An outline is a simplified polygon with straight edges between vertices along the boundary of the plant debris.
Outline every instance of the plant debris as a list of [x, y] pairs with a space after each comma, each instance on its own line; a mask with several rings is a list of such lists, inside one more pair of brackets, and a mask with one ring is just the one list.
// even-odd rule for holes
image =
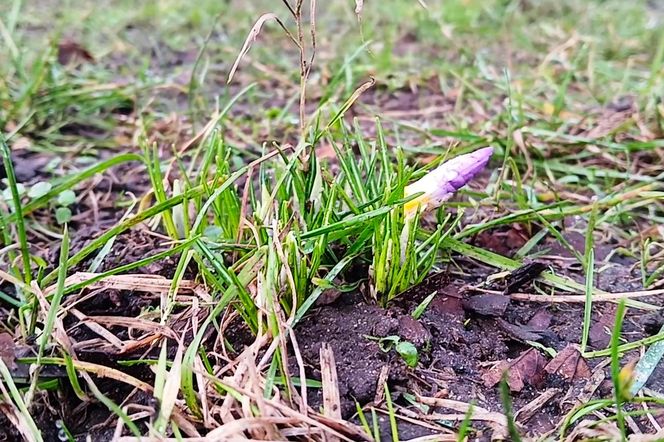
[[501, 380], [505, 371], [507, 374], [507, 383], [511, 391], [516, 392], [522, 391], [527, 384], [537, 388], [542, 385], [544, 378], [542, 369], [546, 366], [546, 359], [537, 349], [531, 348], [524, 352], [518, 357], [511, 361], [501, 361], [495, 365], [488, 371], [482, 377], [485, 386], [492, 387], [498, 384]]

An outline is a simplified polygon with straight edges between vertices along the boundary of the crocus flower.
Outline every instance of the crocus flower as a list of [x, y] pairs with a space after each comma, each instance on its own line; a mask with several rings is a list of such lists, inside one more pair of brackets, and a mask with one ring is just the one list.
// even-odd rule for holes
[[475, 151], [471, 153], [458, 156], [442, 164], [419, 180], [407, 186], [404, 191], [406, 197], [419, 193], [423, 193], [403, 206], [406, 218], [413, 218], [418, 210], [435, 209], [452, 196], [455, 192], [466, 184], [480, 171], [486, 166], [493, 152], [493, 147], [487, 147]]

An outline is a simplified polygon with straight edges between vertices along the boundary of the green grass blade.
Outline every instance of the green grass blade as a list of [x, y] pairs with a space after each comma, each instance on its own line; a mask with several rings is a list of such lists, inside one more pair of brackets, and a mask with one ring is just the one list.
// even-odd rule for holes
[[41, 433], [33, 419], [21, 395], [14, 382], [10, 372], [7, 366], [2, 358], [0, 358], [0, 374], [6, 386], [9, 390], [9, 392], [14, 403], [22, 415], [33, 437], [36, 442], [42, 442], [43, 440]]
[[622, 407], [622, 404], [627, 392], [622, 390], [627, 386], [624, 379], [622, 379], [620, 367], [620, 351], [619, 353], [622, 325], [625, 312], [625, 303], [623, 298], [617, 307], [614, 327], [611, 338], [611, 372], [614, 389], [614, 397], [616, 408], [616, 416], [618, 425], [621, 432], [621, 440], [625, 441], [626, 430]]
[[510, 395], [510, 391], [507, 380], [507, 373], [504, 373], [503, 377], [500, 383], [500, 395], [503, 406], [507, 420], [507, 424], [508, 430], [510, 436], [510, 440], [514, 442], [521, 442], [521, 439], [518, 428], [514, 419], [514, 415], [512, 409], [512, 401]]
[[584, 310], [581, 345], [580, 349], [581, 353], [585, 353], [588, 342], [592, 319], [593, 284], [594, 280], [594, 250], [590, 249], [587, 254], [584, 261], [586, 269], [585, 284], [585, 295]]
[[13, 205], [13, 214], [8, 217], [10, 222], [14, 218], [18, 236], [23, 264], [23, 275], [25, 284], [29, 284], [32, 280], [30, 254], [24, 220], [24, 214], [18, 191], [16, 178], [9, 148], [5, 141], [4, 134], [0, 132], [0, 146], [3, 163], [11, 192]]
[[418, 320], [424, 312], [439, 291], [435, 290], [422, 301], [415, 309], [411, 315], [414, 319]]
[[457, 437], [457, 442], [466, 442], [468, 439], [468, 435], [472, 428], [472, 420], [474, 404], [471, 402], [462, 422], [459, 427]]
[[397, 424], [395, 408], [394, 407], [387, 383], [384, 383], [384, 389], [385, 399], [387, 407], [391, 433], [393, 442], [399, 442], [398, 426]]

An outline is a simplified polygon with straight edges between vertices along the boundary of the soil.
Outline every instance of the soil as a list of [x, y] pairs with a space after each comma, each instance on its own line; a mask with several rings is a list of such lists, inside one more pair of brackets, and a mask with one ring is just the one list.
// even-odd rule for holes
[[[382, 369], [387, 371], [387, 382], [394, 401], [408, 408], [406, 394], [416, 392], [422, 396], [441, 397], [476, 405], [492, 411], [504, 412], [498, 385], [487, 385], [487, 379], [494, 365], [502, 361], [515, 361], [536, 350], [541, 370], [552, 358], [520, 339], [521, 333], [538, 331], [541, 339], [533, 338], [560, 353], [565, 348], [580, 341], [583, 307], [574, 305], [510, 302], [501, 317], [482, 315], [464, 308], [464, 301], [477, 295], [463, 288], [477, 281], [442, 274], [432, 276], [426, 283], [409, 291], [387, 308], [369, 304], [356, 294], [341, 297], [335, 305], [322, 307], [303, 320], [297, 330], [297, 339], [303, 358], [310, 368], [310, 377], [321, 379], [317, 368], [321, 343], [328, 343], [334, 352], [337, 365], [343, 416], [348, 419], [356, 412], [355, 403], [366, 405], [375, 402]], [[517, 422], [533, 436], [544, 434], [554, 429], [575, 404], [570, 395], [588, 382], [587, 373], [577, 373], [569, 379], [564, 378], [564, 373], [554, 372], [543, 376], [539, 373], [522, 370], [524, 387], [519, 391], [512, 391], [513, 409], [518, 410], [551, 389], [560, 390], [559, 394], [547, 401], [533, 418]], [[606, 349], [615, 315], [613, 304], [595, 304], [590, 349]], [[415, 369], [409, 368], [395, 350], [384, 351], [375, 338], [382, 338], [395, 336], [415, 344], [419, 351], [419, 363]], [[631, 289], [625, 280], [631, 274], [628, 267], [619, 265], [604, 273], [600, 285], [615, 291]], [[648, 335], [637, 311], [624, 322], [624, 333], [631, 341]], [[436, 296], [418, 321], [410, 315], [417, 305], [434, 290], [438, 291]], [[320, 390], [311, 390], [312, 405], [319, 406], [322, 399]], [[428, 434], [430, 430], [421, 427], [409, 437]], [[603, 360], [587, 360], [591, 371]], [[490, 436], [490, 432], [474, 435], [480, 439]], [[661, 386], [653, 375], [652, 388]], [[599, 368], [609, 380], [608, 368]], [[513, 366], [518, 373], [521, 367]]]
[[[487, 295], [467, 288], [484, 281], [491, 271], [461, 257], [456, 257], [459, 267], [473, 270], [463, 275], [446, 272], [431, 276], [423, 284], [404, 293], [386, 307], [378, 306], [359, 293], [343, 294], [331, 304], [316, 308], [296, 327], [296, 338], [310, 378], [320, 380], [319, 357], [321, 345], [326, 342], [333, 351], [336, 360], [343, 418], [357, 421], [356, 406], [385, 405], [379, 383], [382, 376], [395, 403], [414, 413], [420, 412], [407, 401], [411, 394], [471, 403], [491, 411], [504, 412], [499, 387], [493, 378], [497, 367], [508, 367], [522, 378], [520, 386], [510, 394], [516, 412], [551, 389], [561, 392], [548, 400], [533, 417], [516, 422], [531, 435], [540, 435], [554, 429], [575, 404], [573, 395], [589, 382], [588, 373], [575, 373], [567, 377], [557, 372], [542, 374], [551, 357], [525, 341], [533, 340], [560, 353], [569, 345], [580, 342], [583, 311], [581, 305], [513, 302], [500, 295]], [[45, 430], [45, 440], [57, 440], [57, 419], [63, 419], [71, 432], [78, 436], [91, 433], [98, 440], [108, 440], [115, 429], [107, 409], [93, 402], [82, 404], [65, 381], [61, 394], [45, 393], [37, 400], [39, 425]], [[104, 289], [76, 307], [84, 314], [134, 317], [147, 308], [158, 307], [158, 296]], [[157, 252], [165, 247], [161, 238], [138, 228], [117, 237], [113, 248], [99, 268], [103, 271]], [[613, 291], [625, 291], [640, 288], [631, 264], [616, 256], [615, 262], [608, 261], [596, 279], [598, 287]], [[594, 306], [590, 343], [592, 349], [607, 348], [615, 313], [614, 304], [598, 304]], [[143, 366], [126, 367], [117, 365], [118, 356], [92, 345], [80, 347], [79, 359], [119, 369], [150, 383], [153, 373]], [[657, 332], [662, 318], [630, 311], [624, 326], [624, 337], [635, 340]], [[408, 367], [400, 355], [387, 343], [395, 338], [415, 344], [420, 361], [415, 368]], [[120, 403], [134, 392], [116, 382], [97, 379], [98, 385], [108, 397]], [[399, 424], [400, 438], [406, 439], [432, 434], [433, 429], [403, 421]], [[70, 316], [64, 321], [72, 338], [80, 343], [96, 337]], [[140, 271], [170, 277], [177, 261], [172, 257]], [[98, 233], [98, 227], [81, 227], [74, 237], [73, 250], [79, 249]], [[474, 439], [489, 440], [494, 431], [486, 422], [474, 422]], [[438, 292], [419, 319], [410, 316], [421, 301], [433, 291]], [[227, 336], [236, 350], [249, 342], [241, 329]], [[322, 405], [322, 390], [309, 389], [309, 404], [317, 411]], [[664, 391], [660, 366], [648, 386], [657, 391]], [[386, 416], [381, 416], [380, 427], [387, 437], [390, 430]], [[132, 354], [121, 355], [123, 360], [147, 355], [144, 348]], [[611, 385], [605, 380], [599, 387], [600, 392], [611, 395]], [[581, 273], [572, 266], [561, 270], [580, 279]], [[110, 328], [120, 339], [126, 339], [126, 329]], [[464, 415], [453, 410], [432, 408], [431, 412]], [[149, 404], [150, 398], [133, 396], [133, 402]], [[591, 372], [603, 360], [588, 360]], [[57, 262], [57, 248], [52, 248], [50, 262]], [[83, 270], [90, 264], [91, 258], [78, 267]], [[7, 440], [15, 440], [15, 433], [6, 433]], [[65, 378], [63, 370], [51, 376]], [[522, 291], [532, 292], [531, 282]], [[604, 366], [605, 377], [609, 380], [608, 367]], [[529, 361], [524, 368], [519, 361]], [[562, 256], [568, 251], [556, 250]], [[454, 427], [454, 421], [445, 424]]]
[[[498, 380], [505, 367], [514, 375], [508, 381], [518, 424], [530, 435], [542, 435], [555, 428], [575, 404], [574, 398], [590, 383], [589, 373], [597, 369], [610, 379], [603, 359], [587, 361], [588, 371], [578, 369], [572, 373], [546, 369], [552, 357], [529, 342], [534, 341], [559, 353], [580, 342], [583, 307], [571, 304], [513, 302], [501, 295], [483, 293], [467, 288], [484, 282], [494, 270], [457, 256], [456, 265], [466, 273], [446, 272], [431, 276], [422, 284], [404, 293], [386, 307], [377, 305], [358, 292], [344, 294], [328, 305], [317, 307], [296, 327], [296, 336], [309, 378], [320, 380], [320, 349], [324, 342], [332, 348], [336, 360], [343, 418], [356, 420], [356, 403], [362, 406], [385, 406], [381, 380], [385, 381], [394, 402], [424, 421], [432, 420], [430, 412], [460, 415], [459, 419], [443, 423], [452, 429], [464, 415], [456, 411], [432, 406], [428, 417], [409, 402], [411, 395], [454, 400], [499, 412], [504, 412]], [[93, 401], [82, 404], [66, 381], [61, 382], [61, 393], [45, 392], [35, 399], [36, 419], [47, 441], [59, 440], [57, 422], [62, 418], [70, 431], [81, 440], [89, 433], [96, 440], [109, 440], [114, 430], [114, 420], [106, 408]], [[116, 196], [128, 190], [140, 196], [149, 184], [131, 169], [110, 174], [95, 191], [113, 196], [99, 207], [97, 220], [87, 215], [92, 208], [81, 202], [74, 213], [79, 216], [72, 225], [72, 254], [118, 222], [124, 211], [113, 204]], [[133, 317], [160, 304], [158, 296], [104, 289], [76, 306], [82, 314]], [[97, 270], [103, 271], [129, 263], [168, 248], [168, 242], [142, 225], [117, 237], [112, 249]], [[638, 277], [632, 261], [611, 253], [612, 244], [597, 245], [598, 269], [596, 286], [612, 292], [641, 289]], [[523, 226], [510, 226], [485, 232], [472, 240], [477, 245], [510, 257], [530, 239]], [[118, 366], [118, 355], [93, 345], [79, 349], [79, 359], [119, 369], [150, 383], [154, 373], [144, 366]], [[615, 314], [614, 304], [595, 304], [593, 308], [590, 349], [604, 349], [608, 345]], [[554, 241], [542, 245], [538, 251], [548, 256], [546, 263], [560, 273], [583, 282], [581, 268], [570, 264], [573, 254]], [[660, 317], [629, 310], [622, 336], [633, 341], [657, 332], [663, 321]], [[386, 110], [413, 111], [413, 118], [420, 117], [421, 98], [399, 91], [393, 95], [370, 96], [369, 101], [394, 103]], [[134, 403], [150, 404], [151, 399], [116, 382], [94, 378], [104, 395], [120, 404], [131, 395]], [[17, 171], [25, 181], [37, 181], [47, 174], [41, 170], [47, 162], [22, 151], [15, 159]], [[413, 343], [418, 351], [418, 366], [410, 368], [390, 343], [396, 340]], [[135, 272], [172, 277], [178, 256], [152, 264]], [[400, 438], [407, 439], [434, 433], [431, 428], [401, 420], [399, 426]], [[64, 324], [77, 342], [89, 341], [96, 337], [89, 329], [79, 326], [70, 314]], [[429, 95], [426, 107], [435, 116], [452, 108], [453, 98]], [[249, 342], [246, 331], [236, 325], [226, 337], [238, 351]], [[534, 415], [518, 413], [527, 405], [553, 389], [558, 393], [545, 402]], [[494, 432], [489, 422], [473, 422], [475, 440], [490, 439]], [[0, 440], [18, 440], [13, 428], [0, 413]], [[647, 387], [664, 393], [664, 369], [660, 364]], [[45, 261], [57, 264], [60, 245], [43, 246]], [[566, 235], [569, 243], [583, 253], [584, 236], [571, 230]], [[435, 290], [436, 296], [418, 319], [411, 317], [416, 307]], [[309, 389], [309, 403], [316, 411], [322, 406], [322, 390]], [[154, 356], [154, 349], [141, 348], [137, 352], [123, 355], [123, 359]], [[598, 385], [598, 396], [611, 396], [611, 386], [606, 380]], [[380, 416], [380, 430], [388, 437], [390, 429], [387, 416]], [[76, 266], [75, 271], [87, 271], [95, 255]], [[119, 338], [126, 339], [126, 328], [110, 328]], [[66, 373], [57, 369], [50, 376], [65, 379]], [[132, 180], [118, 179], [125, 172], [132, 172]], [[534, 292], [530, 281], [520, 290]], [[658, 299], [643, 299], [659, 306]], [[637, 421], [648, 431], [648, 422]], [[205, 339], [207, 349], [215, 340]]]

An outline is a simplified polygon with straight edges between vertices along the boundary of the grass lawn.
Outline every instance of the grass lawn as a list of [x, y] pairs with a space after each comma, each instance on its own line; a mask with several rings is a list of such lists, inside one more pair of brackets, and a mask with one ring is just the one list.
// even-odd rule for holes
[[664, 440], [664, 229], [664, 4], [658, 1], [450, 0], [340, 1], [132, 0], [5, 0], [0, 3], [0, 406], [0, 439], [38, 441], [250, 440], [391, 441], [534, 440]]

